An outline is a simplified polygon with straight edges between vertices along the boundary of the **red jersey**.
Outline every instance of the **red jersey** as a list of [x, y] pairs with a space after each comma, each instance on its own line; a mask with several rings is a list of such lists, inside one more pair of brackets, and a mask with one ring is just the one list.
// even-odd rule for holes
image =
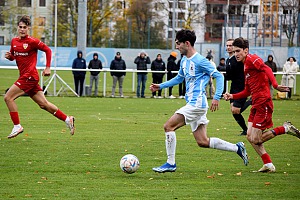
[[37, 56], [38, 50], [44, 51], [46, 54], [46, 67], [50, 67], [51, 61], [52, 52], [50, 48], [38, 39], [31, 37], [27, 35], [26, 37], [21, 39], [18, 37], [13, 38], [11, 42], [11, 50], [10, 48], [11, 55], [10, 59], [11, 61], [15, 59], [20, 73], [20, 78], [27, 78], [31, 77], [35, 80], [39, 80], [39, 76], [38, 72], [36, 68], [37, 60]]
[[233, 99], [246, 98], [246, 97], [251, 95], [252, 97], [252, 106], [255, 106], [267, 101], [271, 99], [270, 90], [270, 84], [269, 86], [270, 82], [274, 88], [277, 88], [278, 86], [277, 82], [270, 67], [269, 67], [265, 64], [261, 58], [254, 54], [253, 55], [249, 54], [248, 54], [245, 59], [244, 65], [245, 83], [245, 89], [239, 93], [235, 94], [233, 94]]

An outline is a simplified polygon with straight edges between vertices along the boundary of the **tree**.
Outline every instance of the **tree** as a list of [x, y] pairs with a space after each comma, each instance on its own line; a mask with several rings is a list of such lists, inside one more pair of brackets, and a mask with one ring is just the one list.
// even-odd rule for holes
[[299, 0], [281, 0], [280, 4], [283, 9], [283, 14], [284, 12], [283, 19], [283, 23], [282, 21], [283, 26], [283, 30], [286, 35], [288, 39], [288, 46], [294, 46], [294, 39], [295, 33], [299, 24], [298, 25], [299, 17], [300, 5]]

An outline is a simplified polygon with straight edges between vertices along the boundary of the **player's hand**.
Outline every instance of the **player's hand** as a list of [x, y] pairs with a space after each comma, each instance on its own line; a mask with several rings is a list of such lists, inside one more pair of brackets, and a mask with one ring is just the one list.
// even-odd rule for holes
[[6, 52], [5, 54], [5, 58], [8, 59], [12, 58], [11, 57], [11, 52]]
[[232, 99], [232, 94], [230, 94], [227, 92], [224, 94], [223, 95], [224, 99], [227, 101], [231, 99]]
[[42, 75], [45, 76], [50, 76], [51, 72], [50, 67], [46, 67], [43, 71]]
[[149, 89], [153, 92], [158, 91], [160, 89], [160, 85], [159, 84], [155, 84], [153, 83], [151, 84]]
[[219, 109], [219, 101], [214, 99], [213, 98], [212, 103], [210, 107], [210, 110], [213, 112]]
[[288, 86], [278, 85], [279, 86], [275, 89], [281, 92], [289, 92], [290, 90]]

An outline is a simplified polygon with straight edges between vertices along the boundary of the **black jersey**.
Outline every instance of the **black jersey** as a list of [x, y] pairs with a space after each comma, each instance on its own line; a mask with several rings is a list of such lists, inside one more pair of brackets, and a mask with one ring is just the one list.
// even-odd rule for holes
[[244, 68], [244, 64], [241, 62], [239, 62], [237, 61], [235, 56], [232, 56], [226, 60], [226, 79], [232, 81], [231, 84], [230, 93], [233, 94], [237, 93], [243, 90], [245, 86], [245, 81]]

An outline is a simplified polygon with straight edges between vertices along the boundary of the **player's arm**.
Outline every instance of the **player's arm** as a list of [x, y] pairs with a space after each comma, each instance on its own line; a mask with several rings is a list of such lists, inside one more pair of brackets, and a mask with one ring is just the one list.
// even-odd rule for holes
[[5, 58], [11, 61], [13, 61], [15, 58], [13, 54], [13, 47], [12, 49], [13, 45], [13, 41], [12, 40], [11, 45], [10, 51], [5, 53]]
[[42, 75], [45, 76], [50, 76], [51, 72], [50, 68], [52, 55], [52, 51], [51, 50], [47, 45], [40, 41], [37, 41], [37, 49], [42, 51], [45, 52], [46, 56], [46, 67], [43, 71]]
[[272, 69], [265, 64], [263, 63], [260, 65], [262, 65], [261, 67], [266, 74], [272, 85], [275, 89], [278, 87], [278, 84], [273, 73]]

